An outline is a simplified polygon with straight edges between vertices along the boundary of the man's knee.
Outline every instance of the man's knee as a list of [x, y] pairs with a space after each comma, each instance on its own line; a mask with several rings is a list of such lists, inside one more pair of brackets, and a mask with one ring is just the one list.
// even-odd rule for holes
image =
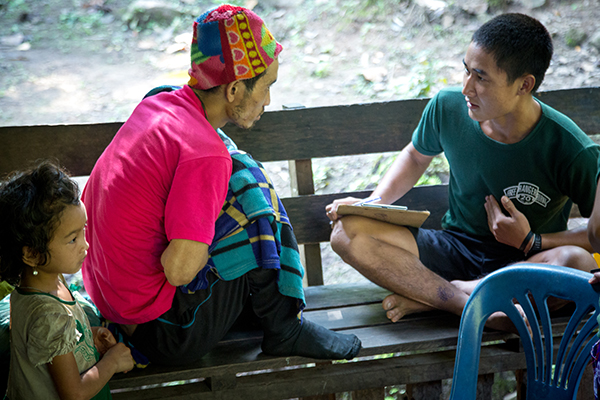
[[344, 259], [354, 246], [353, 243], [361, 233], [360, 224], [360, 219], [351, 216], [347, 216], [340, 219], [335, 222], [332, 227], [332, 231], [330, 239], [332, 250], [342, 257]]
[[[589, 270], [596, 267], [596, 263], [592, 255], [586, 250], [577, 246], [561, 246], [539, 254], [543, 259], [539, 261], [550, 264], [564, 266], [589, 272]], [[537, 261], [533, 259], [530, 261]]]

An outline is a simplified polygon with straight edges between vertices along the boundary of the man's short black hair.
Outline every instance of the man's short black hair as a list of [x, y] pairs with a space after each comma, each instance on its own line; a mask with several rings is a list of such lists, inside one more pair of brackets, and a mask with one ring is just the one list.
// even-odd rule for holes
[[534, 92], [538, 89], [542, 82], [551, 60], [553, 52], [553, 46], [551, 36], [545, 27], [536, 19], [523, 14], [510, 13], [497, 16], [483, 25], [473, 34], [472, 41], [494, 57], [498, 67], [507, 73], [509, 84], [514, 82], [517, 78], [527, 74], [532, 74], [535, 78]]

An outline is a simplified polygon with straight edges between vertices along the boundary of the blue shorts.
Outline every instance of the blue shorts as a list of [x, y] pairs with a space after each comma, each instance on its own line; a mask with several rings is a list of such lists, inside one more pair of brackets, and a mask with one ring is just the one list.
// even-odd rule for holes
[[452, 230], [440, 230], [409, 228], [417, 243], [421, 262], [429, 269], [449, 281], [454, 280], [472, 280], [480, 278], [498, 269], [513, 263], [526, 260], [524, 253], [516, 248], [500, 243], [493, 237], [476, 236]]

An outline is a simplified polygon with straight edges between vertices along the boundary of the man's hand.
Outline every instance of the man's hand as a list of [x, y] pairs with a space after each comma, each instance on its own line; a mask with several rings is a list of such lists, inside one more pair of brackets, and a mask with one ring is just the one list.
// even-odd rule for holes
[[600, 272], [594, 272], [592, 278], [590, 278], [589, 283], [591, 284], [595, 284], [600, 283]]
[[531, 229], [528, 221], [524, 214], [518, 211], [512, 202], [506, 195], [501, 198], [503, 207], [510, 214], [507, 216], [503, 213], [498, 203], [492, 195], [486, 197], [485, 207], [487, 214], [489, 228], [498, 242], [509, 245], [518, 249]]
[[331, 221], [335, 221], [341, 217], [337, 213], [337, 209], [339, 205], [350, 205], [360, 201], [361, 199], [356, 198], [352, 197], [346, 197], [348, 198], [338, 199], [334, 200], [334, 202], [326, 206], [326, 214]]

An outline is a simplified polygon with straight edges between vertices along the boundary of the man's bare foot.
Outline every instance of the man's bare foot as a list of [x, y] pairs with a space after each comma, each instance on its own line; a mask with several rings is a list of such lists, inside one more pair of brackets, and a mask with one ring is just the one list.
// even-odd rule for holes
[[396, 294], [390, 294], [382, 301], [382, 308], [386, 311], [386, 315], [392, 322], [396, 322], [400, 319], [409, 314], [433, 310], [433, 308], [418, 302]]
[[477, 285], [481, 280], [479, 279], [477, 280], [471, 281], [467, 281], [457, 280], [451, 281], [451, 283], [463, 292], [469, 295], [471, 295]]
[[[501, 312], [494, 312], [488, 319], [485, 325], [486, 327], [502, 331], [514, 333], [518, 334], [518, 330], [512, 321], [505, 313]], [[525, 312], [519, 304], [515, 304], [515, 306], [521, 315], [521, 316], [525, 322], [531, 336], [531, 331], [530, 327], [529, 322], [526, 317]]]

